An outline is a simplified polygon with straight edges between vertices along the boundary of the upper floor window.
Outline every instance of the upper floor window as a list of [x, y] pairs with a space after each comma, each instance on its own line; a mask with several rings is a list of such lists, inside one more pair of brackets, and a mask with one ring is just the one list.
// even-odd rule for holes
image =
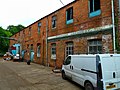
[[38, 35], [40, 33], [41, 23], [40, 21], [38, 24]]
[[23, 38], [25, 35], [25, 31], [23, 29]]
[[72, 7], [66, 10], [66, 24], [70, 24], [73, 23], [73, 7]]
[[30, 50], [33, 50], [33, 44], [31, 44], [31, 46]]
[[56, 26], [56, 21], [57, 23], [56, 18], [56, 16], [53, 16], [52, 19], [52, 28], [55, 28]]
[[23, 29], [23, 34], [25, 34], [25, 31]]
[[102, 41], [100, 40], [92, 40], [88, 41], [88, 47], [89, 53], [93, 54], [102, 53]]
[[89, 9], [90, 14], [89, 12], [89, 17], [92, 17], [97, 16], [101, 14], [100, 5], [100, 0], [89, 0], [89, 7], [90, 11]]
[[29, 44], [27, 44], [27, 49], [29, 49]]
[[31, 36], [31, 27], [29, 27], [29, 36]]
[[55, 43], [51, 45], [51, 59], [56, 59], [56, 44]]

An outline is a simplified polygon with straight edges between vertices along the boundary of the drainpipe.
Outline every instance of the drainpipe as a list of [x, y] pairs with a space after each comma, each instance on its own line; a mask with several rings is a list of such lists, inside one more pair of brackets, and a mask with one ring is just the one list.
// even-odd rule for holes
[[[115, 23], [114, 10], [114, 2], [115, 1], [111, 0], [112, 8], [112, 20], [113, 32], [113, 49], [115, 54], [116, 50], [116, 47], [115, 40], [116, 42], [115, 37]], [[120, 0], [119, 0], [119, 1], [120, 1]]]
[[119, 16], [120, 14], [120, 0], [119, 1]]
[[48, 59], [48, 18], [47, 16], [46, 25], [46, 66], [49, 66]]

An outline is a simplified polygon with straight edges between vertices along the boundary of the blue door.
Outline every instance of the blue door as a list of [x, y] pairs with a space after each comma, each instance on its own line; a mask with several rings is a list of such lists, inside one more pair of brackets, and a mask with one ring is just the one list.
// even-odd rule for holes
[[23, 50], [22, 53], [22, 59], [24, 59], [25, 50]]
[[31, 50], [30, 55], [30, 60], [33, 61], [34, 57], [34, 52], [35, 51]]

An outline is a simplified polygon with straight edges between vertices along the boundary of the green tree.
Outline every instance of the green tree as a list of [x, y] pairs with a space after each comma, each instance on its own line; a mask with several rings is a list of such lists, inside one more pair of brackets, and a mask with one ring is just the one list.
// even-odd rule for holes
[[9, 40], [10, 36], [11, 36], [20, 31], [25, 28], [23, 27], [25, 26], [20, 25], [14, 26], [15, 25], [10, 25], [6, 28], [8, 29], [6, 30], [1, 27], [0, 28], [0, 53], [6, 53], [4, 52], [8, 51], [9, 45]]
[[4, 38], [5, 37], [9, 37], [13, 34], [11, 33], [10, 32], [5, 30], [1, 27], [0, 28], [0, 53], [4, 53], [8, 50], [9, 44], [9, 40]]
[[22, 30], [23, 28], [24, 30], [24, 26], [20, 25], [15, 26], [13, 25], [9, 25], [7, 28], [7, 30], [13, 34], [13, 35]]

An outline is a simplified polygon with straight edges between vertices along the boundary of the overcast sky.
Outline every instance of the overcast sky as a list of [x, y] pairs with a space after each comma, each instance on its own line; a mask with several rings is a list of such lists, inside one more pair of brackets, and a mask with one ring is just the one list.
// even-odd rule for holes
[[[0, 0], [0, 26], [4, 28], [5, 29], [8, 27], [6, 26], [12, 25], [16, 25], [21, 24], [25, 26], [27, 26], [38, 20], [43, 17], [60, 8], [61, 7], [63, 7], [62, 2], [61, 4], [60, 0]], [[62, 0], [62, 1], [65, 5], [75, 0]]]

